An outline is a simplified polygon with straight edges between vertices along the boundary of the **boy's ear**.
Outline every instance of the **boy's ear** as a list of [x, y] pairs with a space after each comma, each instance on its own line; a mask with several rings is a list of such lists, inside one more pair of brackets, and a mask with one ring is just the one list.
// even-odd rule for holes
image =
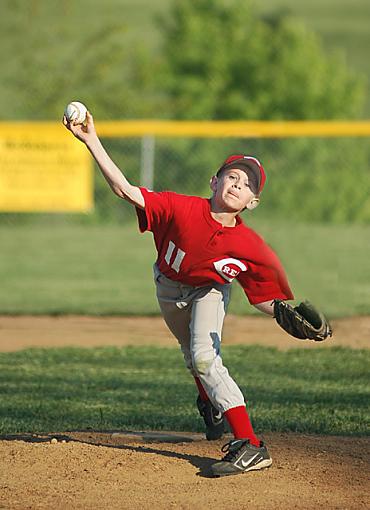
[[254, 197], [246, 206], [246, 207], [248, 210], [252, 210], [256, 208], [259, 204], [260, 203], [260, 199], [258, 197]]
[[216, 192], [217, 188], [218, 179], [217, 176], [213, 176], [210, 181], [210, 187], [213, 192]]

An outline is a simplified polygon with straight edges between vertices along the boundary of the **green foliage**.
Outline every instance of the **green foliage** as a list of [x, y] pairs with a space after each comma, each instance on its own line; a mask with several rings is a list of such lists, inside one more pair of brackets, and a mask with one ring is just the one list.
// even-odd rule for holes
[[[204, 426], [195, 406], [196, 387], [184, 364], [178, 348], [132, 347], [118, 348], [106, 347], [94, 349], [33, 349], [11, 353], [0, 353], [0, 433], [5, 434], [20, 432], [46, 433], [89, 429], [102, 430], [149, 429], [202, 431]], [[369, 350], [357, 351], [349, 349], [294, 349], [281, 353], [274, 348], [252, 347], [228, 347], [224, 349], [224, 361], [247, 397], [249, 410], [257, 433], [270, 431], [357, 435], [367, 435], [369, 384]]]
[[[265, 6], [242, 0], [155, 0], [149, 4], [144, 1], [112, 0], [102, 3], [95, 0], [32, 1], [2, 0], [0, 60], [2, 67], [2, 80], [0, 84], [1, 117], [5, 119], [59, 119], [65, 103], [73, 98], [85, 101], [98, 118], [150, 117], [201, 118], [317, 118], [356, 117], [360, 112], [364, 91], [362, 80], [349, 71], [343, 57], [330, 57], [314, 34], [285, 13], [261, 15], [259, 9]], [[167, 22], [161, 20], [154, 29], [154, 14], [167, 12]]]
[[360, 79], [349, 71], [342, 59], [326, 55], [317, 37], [295, 20], [279, 15], [262, 18], [258, 16], [250, 3], [243, 0], [181, 0], [173, 4], [170, 18], [165, 27], [164, 40], [164, 53], [168, 68], [168, 75], [164, 85], [170, 97], [173, 108], [173, 117], [187, 119], [306, 119], [355, 118], [360, 113], [364, 98], [364, 85]]

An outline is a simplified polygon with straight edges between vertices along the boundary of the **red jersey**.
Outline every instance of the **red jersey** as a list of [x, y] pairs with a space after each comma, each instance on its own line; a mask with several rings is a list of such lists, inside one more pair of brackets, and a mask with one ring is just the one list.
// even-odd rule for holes
[[281, 264], [275, 253], [252, 229], [248, 228], [237, 215], [235, 227], [224, 227], [211, 216], [211, 200], [199, 197], [182, 195], [172, 192], [152, 192], [140, 187], [145, 203], [145, 210], [136, 208], [140, 231], [152, 231], [158, 255], [156, 263], [163, 274], [172, 280], [196, 287], [209, 285], [215, 282], [222, 284], [231, 283], [235, 278], [244, 290], [251, 305], [275, 299], [292, 299], [293, 295]]

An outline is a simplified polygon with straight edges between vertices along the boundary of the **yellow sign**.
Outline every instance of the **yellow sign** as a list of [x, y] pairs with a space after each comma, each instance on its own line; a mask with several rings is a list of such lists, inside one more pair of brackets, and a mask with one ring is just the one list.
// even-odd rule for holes
[[32, 125], [19, 123], [8, 124], [7, 129], [0, 129], [0, 211], [7, 212], [83, 212], [91, 210], [93, 206], [93, 179], [91, 159], [85, 146], [64, 130], [63, 126], [51, 128], [46, 123], [42, 128], [32, 129]]

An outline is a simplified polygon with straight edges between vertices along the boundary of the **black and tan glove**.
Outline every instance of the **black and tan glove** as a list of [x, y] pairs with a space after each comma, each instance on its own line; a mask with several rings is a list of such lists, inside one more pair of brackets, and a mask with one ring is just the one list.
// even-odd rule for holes
[[313, 305], [307, 301], [301, 302], [298, 306], [294, 307], [284, 301], [276, 299], [274, 302], [274, 317], [279, 325], [292, 336], [301, 339], [310, 339], [316, 341], [324, 341], [328, 336], [332, 336], [332, 329], [328, 321], [322, 313], [315, 309]]

